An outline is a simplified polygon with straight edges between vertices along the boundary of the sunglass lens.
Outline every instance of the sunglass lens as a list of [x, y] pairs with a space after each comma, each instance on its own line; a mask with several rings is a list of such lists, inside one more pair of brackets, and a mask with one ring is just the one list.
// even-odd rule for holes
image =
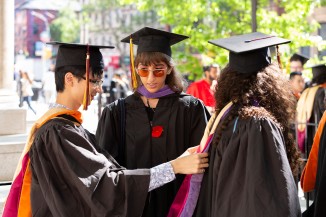
[[157, 69], [153, 71], [155, 77], [160, 77], [164, 76], [164, 74], [165, 70], [163, 69]]
[[149, 73], [147, 69], [139, 69], [137, 70], [139, 75], [139, 76], [143, 77], [147, 77]]

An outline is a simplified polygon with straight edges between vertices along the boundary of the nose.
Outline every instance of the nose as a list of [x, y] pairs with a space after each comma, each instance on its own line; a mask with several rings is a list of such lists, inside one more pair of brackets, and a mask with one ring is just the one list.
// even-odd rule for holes
[[102, 85], [98, 85], [96, 88], [97, 92], [99, 93], [103, 93]]
[[96, 89], [94, 90], [98, 93], [103, 93], [102, 85], [95, 85], [94, 84], [93, 89]]
[[148, 76], [148, 81], [153, 81], [155, 78], [154, 74], [152, 70], [150, 70]]

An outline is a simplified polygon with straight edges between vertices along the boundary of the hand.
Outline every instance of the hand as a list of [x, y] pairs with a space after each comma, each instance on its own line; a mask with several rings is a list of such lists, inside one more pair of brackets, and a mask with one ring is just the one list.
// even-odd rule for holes
[[175, 174], [193, 174], [204, 173], [209, 164], [208, 163], [208, 153], [197, 153], [195, 154], [191, 154], [187, 156], [181, 157], [178, 158], [170, 162], [173, 168]]
[[186, 150], [183, 154], [178, 157], [179, 158], [190, 155], [191, 154], [197, 153], [196, 152], [199, 146], [198, 144], [197, 146], [191, 147]]

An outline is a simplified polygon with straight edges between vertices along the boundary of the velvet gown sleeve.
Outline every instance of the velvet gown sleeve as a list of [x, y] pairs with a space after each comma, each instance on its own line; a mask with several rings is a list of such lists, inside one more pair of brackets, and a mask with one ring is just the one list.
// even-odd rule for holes
[[119, 162], [121, 162], [119, 158], [119, 150], [118, 148], [121, 143], [120, 140], [121, 133], [119, 128], [117, 127], [120, 127], [120, 118], [118, 108], [118, 101], [114, 101], [116, 102], [112, 103], [104, 108], [101, 115], [96, 132], [96, 140], [98, 145], [109, 153]]
[[240, 216], [245, 217], [296, 217], [301, 215], [296, 186], [293, 177], [288, 161], [284, 144], [284, 140], [281, 132], [275, 123], [268, 119], [251, 118], [244, 120], [240, 118], [236, 125], [236, 121], [231, 122], [225, 132], [224, 132], [218, 145], [212, 145], [210, 152], [210, 164], [209, 171], [204, 176], [195, 216], [221, 216], [236, 217]]
[[149, 185], [149, 170], [123, 170], [116, 164], [107, 159], [105, 156], [97, 152], [93, 144], [91, 144], [87, 138], [87, 134], [83, 128], [74, 125], [58, 123], [58, 121], [51, 121], [43, 126], [35, 139], [30, 151], [32, 175], [31, 200], [33, 216], [76, 216], [80, 217], [87, 216], [140, 216], [144, 207]]
[[326, 150], [326, 130], [325, 125], [323, 129], [322, 129], [319, 147], [318, 156], [318, 162], [316, 179], [315, 190], [316, 188], [314, 203], [314, 217], [322, 216], [326, 216], [326, 209], [325, 205], [326, 201], [326, 160], [325, 156]]

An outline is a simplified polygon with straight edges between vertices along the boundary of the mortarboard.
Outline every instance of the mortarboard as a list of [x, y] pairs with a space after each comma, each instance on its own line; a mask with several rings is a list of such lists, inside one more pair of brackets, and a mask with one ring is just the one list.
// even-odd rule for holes
[[324, 64], [320, 64], [312, 66], [311, 65], [312, 70], [313, 78], [316, 78], [323, 74], [325, 74], [326, 76], [326, 65]]
[[132, 84], [133, 88], [137, 88], [137, 82], [134, 64], [133, 53], [133, 44], [138, 45], [137, 54], [144, 52], [158, 52], [163, 53], [171, 57], [172, 53], [171, 50], [171, 46], [185, 39], [190, 37], [173, 33], [152, 28], [148, 27], [145, 27], [133, 33], [121, 40], [121, 42], [130, 43], [130, 61]]
[[296, 53], [292, 55], [290, 59], [290, 61], [295, 61], [299, 60], [302, 64], [303, 66], [309, 59], [310, 58], [306, 56], [301, 54]]
[[[281, 38], [274, 36], [269, 35], [258, 32], [253, 33], [245, 34], [243, 35], [233, 36], [229, 38], [213, 40], [210, 40], [209, 43], [223, 48], [230, 51], [229, 56], [229, 66], [234, 70], [238, 72], [247, 74], [257, 72], [261, 70], [270, 64], [271, 64], [271, 59], [270, 54], [269, 47], [287, 43], [291, 40]], [[278, 63], [280, 64], [280, 59]]]
[[179, 42], [188, 38], [190, 37], [186, 36], [169, 32], [156, 29], [148, 27], [144, 27], [121, 40], [121, 42], [130, 43], [130, 38], [132, 38], [132, 43], [138, 46], [137, 50], [137, 54], [141, 53], [142, 52], [160, 52], [165, 54], [171, 57], [171, 46]]
[[88, 106], [90, 97], [89, 96], [89, 68], [96, 69], [104, 69], [103, 57], [100, 51], [101, 48], [108, 48], [113, 49], [113, 46], [101, 46], [97, 45], [77, 44], [71, 43], [53, 42], [49, 42], [46, 44], [50, 44], [55, 46], [59, 46], [56, 58], [55, 72], [59, 68], [63, 66], [81, 66], [85, 67], [86, 75], [86, 79], [87, 85], [85, 91], [83, 105], [83, 109], [86, 110]]
[[104, 68], [103, 58], [101, 53], [99, 49], [104, 48], [108, 48], [112, 49], [115, 47], [111, 46], [102, 46], [96, 45], [78, 44], [71, 43], [53, 42], [49, 42], [46, 44], [56, 45], [54, 46], [59, 46], [58, 49], [55, 68], [58, 69], [59, 67], [66, 66], [85, 66], [86, 68], [86, 59], [87, 47], [89, 47], [90, 61], [90, 67], [95, 68]]

